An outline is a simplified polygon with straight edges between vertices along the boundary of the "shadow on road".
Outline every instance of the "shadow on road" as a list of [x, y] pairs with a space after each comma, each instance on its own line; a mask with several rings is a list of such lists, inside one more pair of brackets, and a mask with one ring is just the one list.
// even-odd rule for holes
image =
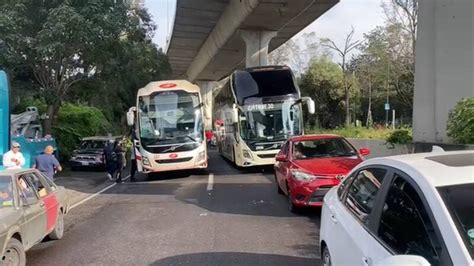
[[159, 260], [151, 264], [152, 266], [171, 265], [238, 265], [267, 265], [272, 266], [285, 265], [308, 265], [317, 266], [322, 265], [319, 259], [306, 258], [289, 256], [269, 254], [243, 253], [231, 252], [212, 252], [208, 253], [198, 253], [174, 256]]

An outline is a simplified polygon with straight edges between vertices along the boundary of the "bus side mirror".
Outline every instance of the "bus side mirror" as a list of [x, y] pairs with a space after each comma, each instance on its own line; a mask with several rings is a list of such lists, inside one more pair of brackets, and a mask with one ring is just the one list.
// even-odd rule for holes
[[128, 126], [133, 126], [135, 122], [135, 117], [136, 107], [131, 107], [127, 113], [126, 115], [127, 121]]
[[232, 123], [238, 123], [238, 110], [235, 105], [235, 103], [232, 109]]
[[315, 104], [313, 100], [309, 97], [302, 97], [302, 101], [307, 104], [309, 114], [314, 114], [315, 112]]

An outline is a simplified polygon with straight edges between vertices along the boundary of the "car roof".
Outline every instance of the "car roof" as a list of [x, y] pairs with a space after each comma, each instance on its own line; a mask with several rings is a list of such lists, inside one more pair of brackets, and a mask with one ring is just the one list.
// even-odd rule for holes
[[83, 141], [92, 140], [104, 141], [112, 139], [114, 140], [122, 137], [120, 136], [93, 136], [91, 137], [86, 137], [82, 138]]
[[290, 138], [290, 141], [301, 141], [312, 140], [327, 139], [342, 138], [341, 136], [333, 134], [312, 134], [308, 135], [296, 136]]
[[28, 172], [34, 171], [34, 169], [30, 168], [23, 168], [19, 169], [5, 169], [0, 171], [0, 175], [12, 176], [23, 173]]
[[[443, 151], [427, 153], [422, 153], [384, 157], [370, 159], [364, 162], [363, 165], [374, 164], [388, 165], [396, 168], [411, 176], [417, 183], [426, 182], [435, 187], [463, 184], [474, 183], [474, 151], [459, 151], [443, 152]], [[409, 173], [419, 173], [419, 175], [413, 175]], [[422, 180], [415, 180], [420, 177]]]

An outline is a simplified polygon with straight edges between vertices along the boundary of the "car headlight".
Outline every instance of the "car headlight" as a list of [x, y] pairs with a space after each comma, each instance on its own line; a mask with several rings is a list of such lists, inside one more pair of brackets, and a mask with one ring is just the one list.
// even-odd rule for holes
[[300, 181], [311, 181], [317, 179], [317, 176], [301, 171], [297, 170], [292, 170], [291, 172], [293, 177], [297, 180]]
[[248, 159], [252, 159], [252, 155], [250, 151], [246, 150], [243, 150], [243, 157]]
[[150, 166], [151, 166], [149, 159], [146, 157], [144, 156], [142, 157], [143, 165]]
[[201, 153], [200, 151], [197, 158], [197, 162], [199, 162], [205, 160], [206, 156], [205, 151], [201, 151]]

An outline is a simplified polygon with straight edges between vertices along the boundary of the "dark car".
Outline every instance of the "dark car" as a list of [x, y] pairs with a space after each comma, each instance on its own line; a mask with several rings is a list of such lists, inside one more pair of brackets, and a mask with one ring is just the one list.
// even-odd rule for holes
[[71, 168], [73, 171], [83, 169], [105, 169], [104, 154], [104, 149], [106, 145], [109, 140], [119, 140], [122, 138], [119, 136], [109, 136], [111, 137], [103, 136], [95, 136], [93, 137], [89, 137], [83, 138], [79, 148], [73, 151], [70, 161]]

